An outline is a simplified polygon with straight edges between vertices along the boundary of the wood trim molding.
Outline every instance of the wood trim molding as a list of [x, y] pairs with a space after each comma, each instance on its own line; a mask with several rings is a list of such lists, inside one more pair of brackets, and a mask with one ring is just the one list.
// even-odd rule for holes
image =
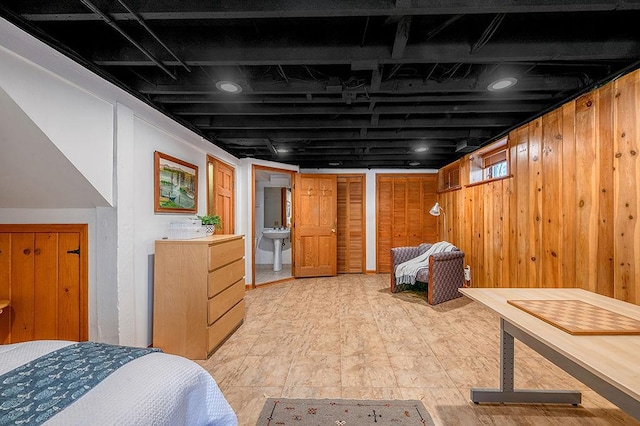
[[[255, 223], [255, 207], [256, 199], [255, 201], [256, 185], [255, 186], [256, 179], [256, 170], [272, 171], [273, 172], [285, 174], [289, 174], [291, 178], [291, 184], [292, 188], [296, 172], [292, 170], [282, 169], [272, 167], [253, 164], [251, 170], [251, 228], [250, 232], [251, 238], [251, 270], [252, 274], [250, 288], [254, 289], [256, 288], [255, 257], [255, 244], [256, 238]], [[291, 239], [292, 249], [292, 261], [293, 262], [293, 255], [295, 248], [293, 235]], [[292, 213], [294, 210], [294, 197], [292, 197]], [[295, 266], [292, 263], [292, 273]]]
[[476, 182], [465, 185], [467, 188], [481, 185], [494, 182], [512, 178], [515, 175], [511, 174], [509, 175], [497, 178], [490, 179]]

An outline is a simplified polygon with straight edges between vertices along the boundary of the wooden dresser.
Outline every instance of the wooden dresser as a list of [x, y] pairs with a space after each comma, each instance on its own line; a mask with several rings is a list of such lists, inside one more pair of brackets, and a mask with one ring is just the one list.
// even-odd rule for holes
[[205, 359], [242, 323], [245, 312], [244, 294], [245, 290], [244, 237], [240, 235], [214, 235], [209, 237], [186, 240], [156, 240], [155, 245], [154, 280], [153, 344], [167, 353], [179, 355], [191, 359]]

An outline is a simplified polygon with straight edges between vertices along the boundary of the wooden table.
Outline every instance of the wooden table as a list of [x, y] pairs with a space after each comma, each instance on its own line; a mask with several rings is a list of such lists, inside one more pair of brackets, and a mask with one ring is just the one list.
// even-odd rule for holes
[[580, 300], [640, 321], [640, 306], [635, 305], [579, 289], [531, 289], [461, 288], [463, 294], [495, 311], [500, 316], [501, 338], [501, 368], [500, 389], [471, 389], [471, 399], [474, 403], [489, 402], [534, 403], [568, 403], [576, 405], [581, 402], [581, 394], [577, 391], [514, 390], [514, 337], [521, 341], [640, 421], [640, 335], [572, 335], [527, 313], [520, 309], [507, 303], [507, 300], [547, 300], [551, 299]]

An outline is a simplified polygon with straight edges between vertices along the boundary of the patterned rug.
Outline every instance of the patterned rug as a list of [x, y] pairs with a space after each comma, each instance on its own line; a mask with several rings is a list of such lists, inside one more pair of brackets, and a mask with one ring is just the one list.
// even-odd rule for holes
[[433, 420], [420, 400], [358, 400], [336, 399], [300, 399], [268, 398], [257, 421], [257, 426], [280, 426], [284, 425], [307, 426], [320, 426], [405, 425], [434, 426]]

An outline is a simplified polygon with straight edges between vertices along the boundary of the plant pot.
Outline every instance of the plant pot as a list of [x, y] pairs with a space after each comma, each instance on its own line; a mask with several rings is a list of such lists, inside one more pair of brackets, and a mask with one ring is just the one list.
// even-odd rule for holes
[[204, 226], [206, 235], [213, 235], [215, 231], [215, 226], [213, 225], [202, 225]]

